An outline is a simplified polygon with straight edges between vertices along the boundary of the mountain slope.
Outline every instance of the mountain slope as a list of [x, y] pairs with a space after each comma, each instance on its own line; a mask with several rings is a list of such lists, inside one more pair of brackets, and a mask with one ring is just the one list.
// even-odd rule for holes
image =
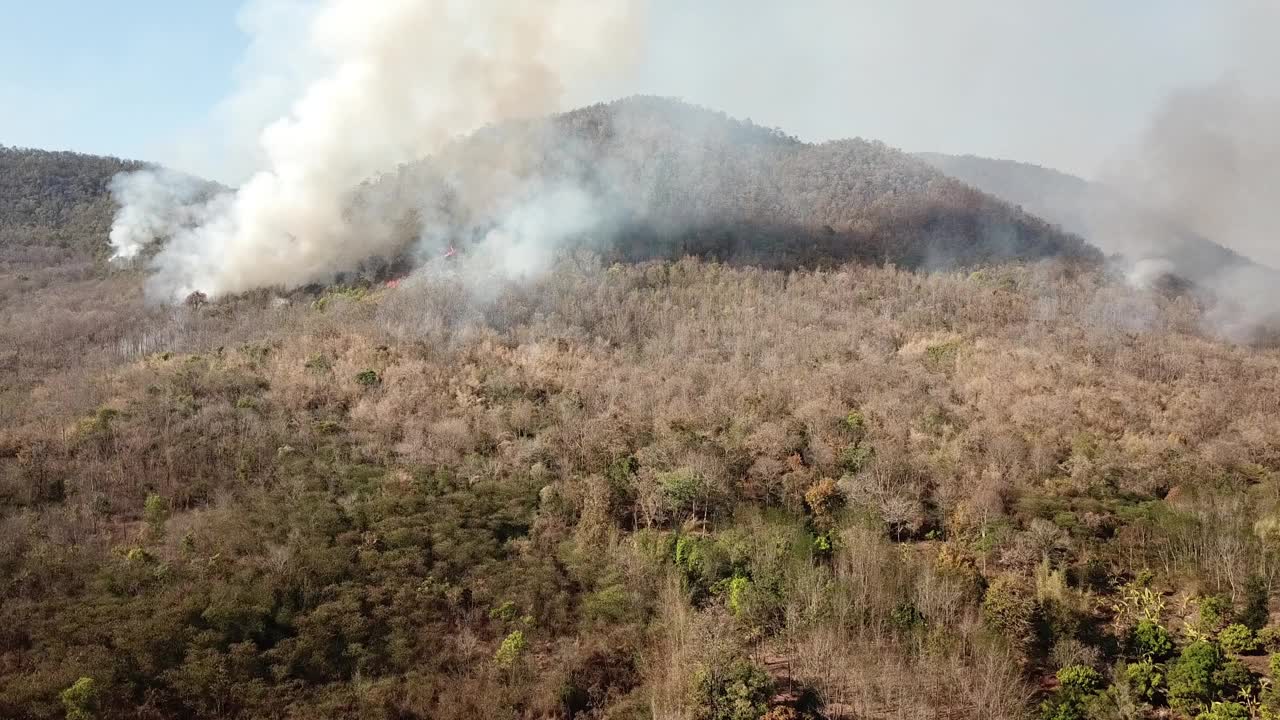
[[[639, 260], [688, 254], [773, 268], [795, 268], [855, 261], [894, 262], [905, 266], [931, 268], [1058, 256], [1095, 262], [1100, 256], [1078, 238], [949, 177], [915, 158], [877, 142], [853, 139], [815, 145], [705, 109], [663, 98], [636, 97], [578, 109], [558, 116], [486, 128], [451, 145], [435, 157], [413, 163], [364, 185], [352, 205], [356, 227], [392, 226], [399, 237], [391, 243], [371, 243], [371, 254], [383, 254], [388, 246], [406, 254], [416, 246], [476, 242], [521, 204], [540, 205], [548, 191], [569, 188], [588, 197], [586, 215], [570, 235], [615, 260]], [[70, 153], [0, 148], [0, 262], [33, 268], [73, 258], [103, 257], [114, 204], [107, 187], [115, 173], [143, 168], [142, 163]]]
[[1039, 216], [1085, 238], [1105, 252], [1124, 255], [1132, 261], [1161, 260], [1167, 262], [1174, 273], [1197, 282], [1204, 282], [1235, 271], [1254, 271], [1260, 269], [1252, 261], [1142, 206], [1117, 189], [1036, 165], [967, 155], [960, 156], [920, 152], [917, 157], [943, 172]]
[[74, 256], [94, 256], [105, 254], [107, 237], [115, 207], [108, 191], [108, 184], [117, 173], [140, 169], [143, 165], [137, 162], [71, 152], [58, 152], [0, 146], [0, 263], [45, 264]]
[[912, 267], [939, 267], [1057, 256], [1094, 262], [1102, 256], [1081, 240], [880, 143], [854, 139], [814, 145], [701, 108], [665, 98], [635, 97], [575, 110], [549, 119], [512, 123], [484, 129], [423, 162], [412, 164], [366, 187], [365, 204], [383, 214], [401, 198], [400, 212], [413, 210], [438, 243], [478, 241], [509, 208], [513, 198], [536, 198], [550, 188], [570, 186], [590, 196], [593, 216], [587, 234], [613, 258], [633, 260], [690, 254], [775, 268], [829, 265], [851, 260], [889, 261]]

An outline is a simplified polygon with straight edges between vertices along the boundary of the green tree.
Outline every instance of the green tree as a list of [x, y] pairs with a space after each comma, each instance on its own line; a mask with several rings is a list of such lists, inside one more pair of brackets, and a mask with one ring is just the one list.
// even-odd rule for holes
[[1001, 576], [991, 583], [984, 596], [982, 607], [984, 621], [990, 628], [1005, 638], [1010, 638], [1012, 642], [1025, 644], [1027, 638], [1031, 638], [1036, 610], [1036, 603], [1025, 587], [1018, 579], [1008, 576]]
[[1041, 715], [1044, 720], [1085, 720], [1088, 716], [1088, 705], [1103, 686], [1102, 676], [1095, 670], [1086, 666], [1075, 665], [1062, 668], [1056, 675], [1059, 685], [1052, 698], [1041, 704]]
[[1237, 623], [1229, 625], [1220, 632], [1218, 638], [1220, 644], [1224, 651], [1234, 654], [1243, 654], [1255, 651], [1258, 645], [1257, 639], [1253, 631], [1245, 625]]
[[704, 669], [698, 673], [695, 684], [696, 717], [700, 720], [759, 720], [767, 711], [767, 703], [772, 691], [772, 683], [767, 673], [755, 664], [743, 659], [731, 664], [727, 670]]
[[495, 663], [499, 668], [510, 669], [522, 655], [526, 647], [526, 641], [523, 631], [515, 630], [505, 638], [496, 652], [494, 658]]
[[1134, 653], [1139, 657], [1151, 659], [1158, 662], [1168, 658], [1174, 650], [1173, 640], [1169, 632], [1163, 627], [1153, 620], [1145, 619], [1139, 621], [1132, 632], [1130, 640]]
[[1219, 694], [1221, 688], [1218, 676], [1224, 665], [1222, 653], [1216, 645], [1205, 641], [1196, 641], [1185, 647], [1179, 657], [1168, 670], [1168, 697], [1171, 706], [1188, 714], [1204, 711]]
[[150, 535], [155, 538], [163, 537], [166, 523], [169, 517], [169, 507], [164, 498], [156, 494], [150, 494], [145, 498], [143, 516]]

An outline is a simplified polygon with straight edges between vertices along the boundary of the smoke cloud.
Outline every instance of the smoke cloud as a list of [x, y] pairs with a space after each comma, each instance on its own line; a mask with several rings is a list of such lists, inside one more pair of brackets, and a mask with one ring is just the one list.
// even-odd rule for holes
[[109, 190], [121, 208], [116, 217], [109, 238], [115, 257], [122, 259], [134, 259], [159, 237], [170, 237], [200, 224], [218, 211], [219, 205], [212, 202], [213, 196], [221, 194], [208, 182], [181, 173], [165, 169], [150, 169], [118, 175], [111, 182]]
[[[1094, 218], [1097, 233], [1138, 261], [1130, 278], [1140, 284], [1150, 281], [1153, 268], [1175, 268], [1212, 294], [1206, 320], [1214, 332], [1243, 341], [1261, 326], [1275, 322], [1280, 309], [1280, 243], [1276, 235], [1280, 224], [1280, 88], [1273, 73], [1280, 68], [1280, 50], [1268, 34], [1280, 21], [1280, 6], [1268, 2], [1221, 3], [1228, 22], [1235, 56], [1229, 70], [1215, 82], [1178, 89], [1159, 106], [1138, 142], [1122, 150], [1104, 173], [1104, 180], [1151, 210], [1162, 223], [1117, 223], [1114, 218]], [[1208, 239], [1261, 265], [1246, 262], [1240, 257], [1208, 257], [1202, 247], [1185, 241], [1188, 234]]]
[[[431, 153], [458, 135], [501, 120], [548, 113], [559, 108], [566, 81], [604, 72], [627, 61], [643, 9], [637, 0], [553, 0], [525, 4], [491, 0], [327, 0], [314, 11], [295, 55], [315, 59], [315, 68], [285, 114], [262, 127], [257, 140], [264, 167], [234, 191], [203, 199], [188, 184], [154, 171], [118, 179], [112, 189], [122, 207], [111, 230], [116, 258], [134, 258], [152, 240], [168, 238], [153, 260], [149, 292], [160, 299], [179, 299], [196, 290], [215, 296], [266, 286], [294, 286], [318, 280], [393, 247], [400, 239], [386, 223], [354, 222], [348, 205], [358, 185], [376, 174]], [[488, 245], [509, 244], [522, 257], [515, 234], [536, 239], [561, 228], [550, 222], [537, 209], [514, 213], [505, 229], [496, 230]], [[255, 87], [238, 94], [241, 99], [281, 93]], [[266, 58], [290, 57], [287, 47], [258, 52]], [[269, 2], [259, 2], [250, 17], [270, 17]], [[571, 195], [556, 189], [551, 206], [560, 208]], [[282, 77], [300, 74], [294, 67]]]

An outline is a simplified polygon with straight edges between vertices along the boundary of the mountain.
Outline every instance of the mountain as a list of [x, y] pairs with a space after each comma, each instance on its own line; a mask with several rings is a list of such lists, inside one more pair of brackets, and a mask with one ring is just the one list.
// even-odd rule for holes
[[[590, 195], [593, 217], [579, 232], [610, 259], [631, 260], [691, 255], [774, 268], [829, 266], [853, 260], [932, 268], [1057, 257], [1096, 263], [1099, 254], [1079, 239], [942, 173], [926, 163], [878, 142], [853, 139], [815, 145], [705, 109], [667, 98], [635, 97], [579, 109], [546, 119], [517, 122], [486, 128], [429, 157], [365, 184], [352, 205], [368, 225], [391, 224], [400, 228], [399, 249], [408, 250], [424, 231], [464, 243], [485, 233], [518, 201], [547, 188], [571, 187]], [[106, 237], [115, 208], [107, 186], [116, 173], [144, 168], [143, 163], [73, 153], [0, 148], [0, 261], [32, 267], [76, 257], [90, 260], [107, 254]]]
[[574, 110], [548, 119], [510, 123], [485, 129], [366, 187], [365, 202], [383, 216], [401, 198], [400, 212], [425, 212], [427, 222], [406, 220], [405, 227], [426, 226], [439, 235], [464, 242], [485, 233], [511, 200], [567, 185], [588, 195], [596, 215], [587, 232], [608, 257], [627, 260], [692, 255], [773, 268], [828, 266], [852, 260], [890, 262], [909, 267], [932, 268], [1057, 257], [1095, 263], [1101, 256], [1079, 238], [952, 178], [909, 155], [876, 142], [858, 139], [812, 144], [699, 107], [666, 98], [636, 97]]
[[1086, 239], [1104, 252], [1122, 255], [1134, 262], [1146, 260], [1166, 263], [1170, 271], [1194, 282], [1215, 284], [1215, 278], [1242, 272], [1272, 274], [1273, 281], [1280, 281], [1280, 274], [1271, 273], [1247, 258], [1148, 209], [1119, 189], [1032, 164], [963, 155], [917, 153], [917, 157], [943, 172], [1028, 211]]

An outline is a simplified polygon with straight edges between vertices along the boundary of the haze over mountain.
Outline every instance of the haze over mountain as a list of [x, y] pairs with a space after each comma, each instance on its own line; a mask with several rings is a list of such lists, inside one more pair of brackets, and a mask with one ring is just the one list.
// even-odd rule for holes
[[1217, 320], [1228, 336], [1244, 337], [1252, 326], [1271, 323], [1280, 315], [1280, 272], [1227, 247], [1241, 239], [1219, 224], [1228, 237], [1216, 239], [1202, 235], [1186, 219], [1190, 211], [1173, 214], [1148, 203], [1121, 187], [1101, 182], [1091, 182], [1047, 168], [1013, 161], [920, 152], [917, 156], [946, 173], [1077, 234], [1106, 253], [1123, 256], [1123, 266], [1133, 282], [1147, 285], [1169, 274], [1191, 281], [1215, 296], [1207, 302], [1218, 305]]
[[1124, 255], [1135, 261], [1152, 258], [1164, 258], [1176, 263], [1173, 270], [1191, 279], [1202, 279], [1225, 268], [1249, 265], [1254, 261], [1179, 224], [1176, 220], [1144, 206], [1139, 199], [1128, 196], [1124, 190], [1032, 164], [966, 155], [949, 155], [938, 153], [914, 153], [920, 158], [939, 170], [989, 194], [1002, 199], [1086, 239], [1104, 252]]
[[[355, 206], [373, 210], [358, 221], [366, 229], [393, 223], [403, 232], [389, 247], [428, 258], [455, 244], [487, 266], [507, 266], [507, 257], [551, 256], [561, 247], [586, 245], [615, 258], [632, 260], [688, 254], [777, 268], [828, 266], [854, 259], [895, 262], [909, 267], [940, 268], [1049, 257], [1095, 263], [1100, 256], [1085, 243], [880, 143], [855, 139], [815, 145], [670, 98], [637, 97], [575, 110], [549, 119], [493, 126], [451, 145], [437, 156], [407, 166], [362, 188]], [[549, 196], [561, 202], [547, 222], [559, 227], [521, 227], [519, 232], [503, 232], [504, 219], [522, 207], [536, 206]], [[516, 274], [530, 270], [515, 263], [508, 269]]]
[[[506, 267], [514, 275], [528, 272], [569, 246], [586, 245], [620, 259], [633, 260], [689, 254], [778, 268], [812, 267], [859, 259], [929, 268], [1054, 257], [1096, 262], [1097, 253], [1079, 240], [944, 175], [908, 155], [872, 141], [848, 140], [815, 145], [672, 99], [637, 97], [573, 111], [552, 118], [493, 126], [452, 144], [441, 153], [364, 184], [349, 202], [349, 213], [363, 233], [345, 252], [349, 264], [295, 269], [291, 284], [329, 280], [338, 273], [381, 264], [410, 267], [457, 244], [479, 265]], [[64, 189], [57, 169], [50, 166], [42, 183], [17, 182], [18, 170], [47, 155], [9, 150], [0, 168], [13, 182], [0, 200], [24, 207], [18, 188], [88, 205], [78, 237], [101, 237], [106, 214], [116, 211], [104, 195], [115, 172], [140, 168], [137, 163], [80, 157], [77, 183]], [[167, 193], [158, 204], [170, 214], [118, 215], [116, 226], [148, 221], [137, 229], [159, 241], [160, 264], [172, 234], [199, 217]], [[199, 288], [161, 264], [150, 282], [160, 297], [181, 297]], [[502, 232], [514, 209], [548, 201], [560, 205], [521, 215], [519, 232]], [[139, 196], [173, 186], [171, 181], [115, 188]], [[203, 186], [204, 197], [218, 198], [216, 186]], [[67, 221], [47, 219], [50, 229]], [[137, 176], [151, 181], [155, 170]], [[208, 201], [191, 199], [193, 209]]]

